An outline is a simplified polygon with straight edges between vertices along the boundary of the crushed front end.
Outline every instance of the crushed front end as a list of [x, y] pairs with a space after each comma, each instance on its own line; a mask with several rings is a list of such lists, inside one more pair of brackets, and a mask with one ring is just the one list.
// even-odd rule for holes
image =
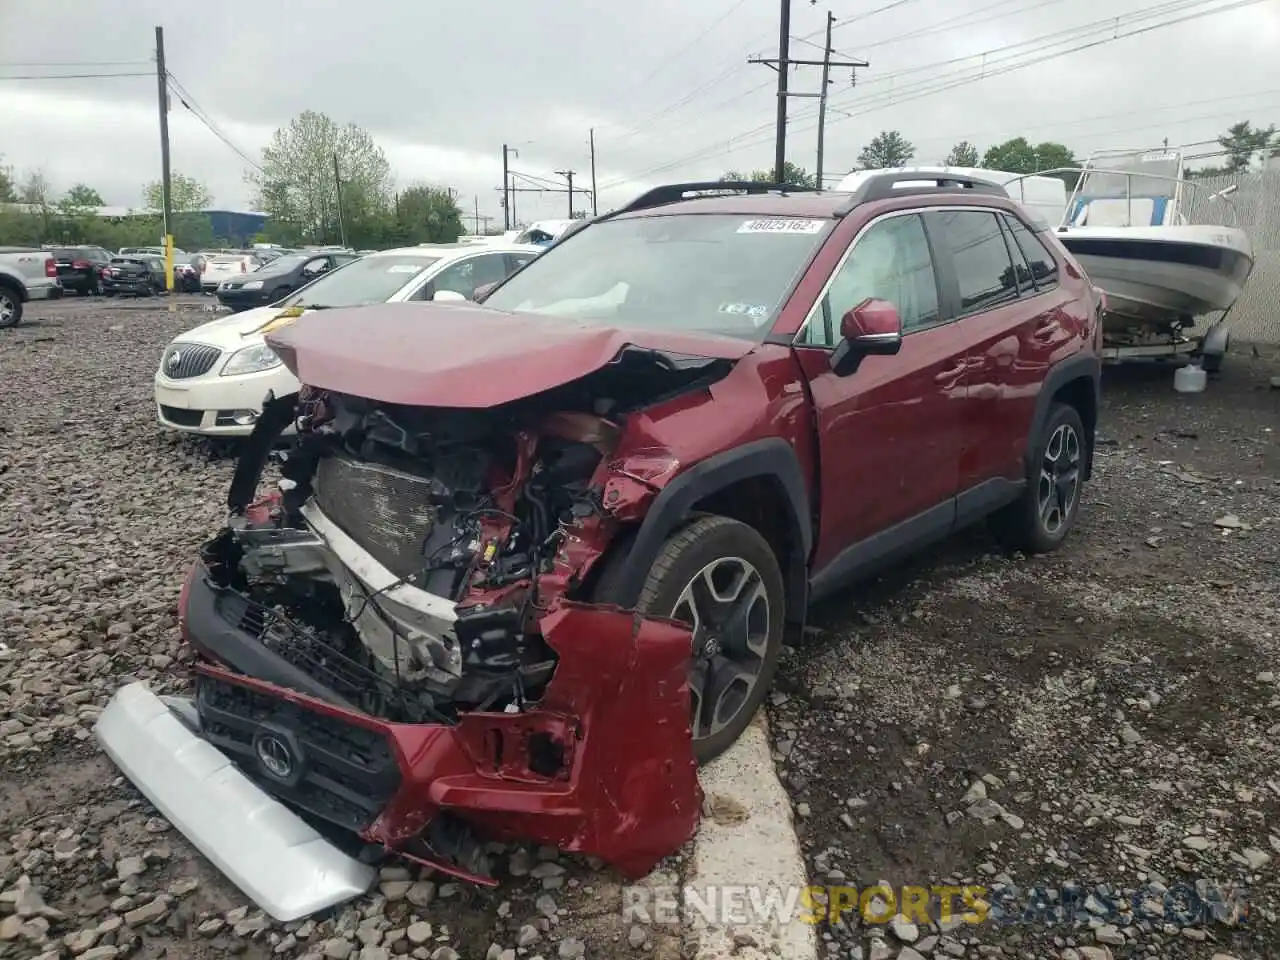
[[[640, 442], [624, 443], [589, 383], [548, 396], [488, 410], [404, 407], [319, 389], [269, 402], [232, 480], [230, 523], [205, 545], [183, 588], [179, 614], [184, 637], [198, 652], [195, 701], [185, 720], [193, 733], [233, 763], [238, 774], [324, 835], [337, 838], [359, 862], [393, 853], [476, 882], [493, 883], [485, 841], [523, 839], [600, 857], [630, 875], [641, 875], [693, 836], [701, 805], [690, 734], [690, 633], [686, 626], [588, 602], [592, 571], [623, 523], [639, 518], [673, 464]], [[297, 428], [282, 459], [277, 493], [256, 494], [271, 444], [287, 425]]]

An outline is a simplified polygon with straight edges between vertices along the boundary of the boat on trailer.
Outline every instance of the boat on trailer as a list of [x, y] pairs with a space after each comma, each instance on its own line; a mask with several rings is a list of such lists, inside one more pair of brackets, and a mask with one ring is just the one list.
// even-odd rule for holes
[[[1091, 156], [1082, 167], [1042, 171], [1040, 175], [1075, 174], [1078, 178], [1057, 231], [1058, 238], [1080, 263], [1089, 277], [1105, 293], [1104, 350], [1109, 359], [1200, 355], [1207, 371], [1217, 369], [1229, 345], [1228, 314], [1242, 293], [1253, 268], [1254, 256], [1249, 236], [1238, 226], [1229, 198], [1235, 187], [1207, 195], [1185, 174], [1183, 154], [1176, 149], [1102, 151]], [[1218, 314], [1203, 333], [1196, 329], [1202, 318]]]

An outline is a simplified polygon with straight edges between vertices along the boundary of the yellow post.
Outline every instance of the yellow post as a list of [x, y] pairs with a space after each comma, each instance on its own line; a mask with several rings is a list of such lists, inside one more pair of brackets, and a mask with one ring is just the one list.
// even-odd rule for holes
[[165, 239], [166, 290], [169, 296], [169, 312], [175, 312], [175, 305], [172, 297], [174, 290], [174, 237], [170, 234], [166, 234]]

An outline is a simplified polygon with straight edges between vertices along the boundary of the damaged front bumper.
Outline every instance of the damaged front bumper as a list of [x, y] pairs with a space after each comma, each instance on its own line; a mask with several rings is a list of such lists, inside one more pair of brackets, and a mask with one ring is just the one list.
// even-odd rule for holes
[[183, 634], [204, 655], [197, 667], [196, 734], [153, 696], [130, 686], [121, 691], [98, 723], [98, 738], [123, 771], [236, 884], [277, 919], [294, 918], [359, 894], [372, 879], [368, 867], [338, 850], [277, 801], [364, 844], [364, 855], [392, 853], [473, 882], [494, 883], [483, 841], [525, 840], [599, 857], [630, 876], [641, 876], [693, 836], [702, 804], [690, 734], [689, 633], [684, 625], [641, 617], [613, 608], [559, 601], [539, 622], [540, 633], [559, 658], [555, 672], [538, 701], [513, 712], [469, 712], [450, 723], [394, 723], [362, 711], [274, 652], [223, 614], [228, 591], [211, 582], [198, 564], [183, 591]]
[[96, 723], [96, 734], [109, 756], [160, 812], [182, 832], [202, 854], [275, 919], [284, 923], [335, 905], [366, 891], [376, 877], [375, 869], [346, 855], [295, 814], [254, 784], [232, 761], [198, 734], [198, 720], [191, 700], [159, 697], [138, 681], [118, 690]]

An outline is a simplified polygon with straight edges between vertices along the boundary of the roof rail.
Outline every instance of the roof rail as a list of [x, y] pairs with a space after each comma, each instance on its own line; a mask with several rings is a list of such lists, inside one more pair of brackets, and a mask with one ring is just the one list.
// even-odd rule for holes
[[795, 184], [758, 182], [754, 181], [712, 181], [669, 184], [650, 189], [621, 208], [612, 212], [611, 216], [655, 207], [684, 200], [686, 194], [697, 192], [741, 191], [751, 194], [761, 194], [773, 192], [793, 193], [798, 192], [818, 192], [818, 188]]
[[[845, 215], [861, 204], [901, 196], [923, 193], [970, 191], [986, 195], [1008, 197], [1007, 192], [997, 183], [972, 176], [957, 174], [933, 174], [916, 171], [900, 171], [875, 175], [859, 185], [848, 202], [838, 211], [839, 215]], [[898, 183], [912, 183], [912, 187], [894, 189]]]
[[780, 184], [755, 181], [710, 181], [669, 184], [650, 189], [620, 208], [589, 218], [576, 219], [555, 241], [557, 245], [589, 225], [610, 219], [623, 214], [653, 208], [686, 199], [686, 194], [704, 192], [740, 191], [750, 194], [764, 194], [772, 192], [791, 193], [814, 193], [821, 192], [820, 188], [796, 184]]

